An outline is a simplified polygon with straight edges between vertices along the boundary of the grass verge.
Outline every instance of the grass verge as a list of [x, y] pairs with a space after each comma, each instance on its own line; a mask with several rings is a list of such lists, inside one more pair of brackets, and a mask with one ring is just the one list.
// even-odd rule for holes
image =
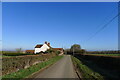
[[57, 56], [55, 57], [50, 59], [50, 60], [40, 63], [37, 64], [30, 67], [26, 69], [23, 69], [13, 73], [2, 76], [2, 80], [20, 80], [34, 73], [35, 72], [36, 72], [45, 67], [54, 63], [62, 58], [64, 56]]
[[95, 72], [85, 65], [78, 59], [72, 56], [71, 56], [73, 63], [75, 67], [80, 73], [82, 77], [82, 80], [104, 80], [103, 75], [102, 77], [99, 73]]

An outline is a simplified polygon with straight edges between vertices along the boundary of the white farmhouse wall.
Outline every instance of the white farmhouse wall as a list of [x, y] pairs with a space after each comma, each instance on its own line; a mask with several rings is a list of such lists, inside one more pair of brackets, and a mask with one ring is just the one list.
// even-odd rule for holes
[[35, 53], [38, 53], [42, 51], [44, 52], [48, 50], [46, 49], [50, 49], [50, 47], [46, 44], [42, 44], [44, 45], [40, 48], [35, 48]]
[[35, 54], [40, 52], [40, 48], [35, 48], [35, 53], [34, 51]]

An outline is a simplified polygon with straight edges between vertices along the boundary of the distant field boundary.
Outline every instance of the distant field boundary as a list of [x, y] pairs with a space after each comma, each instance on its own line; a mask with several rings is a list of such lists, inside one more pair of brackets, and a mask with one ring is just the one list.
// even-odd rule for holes
[[82, 54], [84, 55], [88, 56], [86, 55], [91, 56], [100, 56], [109, 57], [120, 58], [120, 54]]
[[10, 57], [14, 58], [18, 58], [27, 57], [30, 57], [39, 56], [44, 55], [42, 56], [47, 55], [49, 54], [35, 54], [37, 55], [33, 54], [35, 55], [26, 55], [14, 56], [6, 56], [1, 58], [12, 58]]

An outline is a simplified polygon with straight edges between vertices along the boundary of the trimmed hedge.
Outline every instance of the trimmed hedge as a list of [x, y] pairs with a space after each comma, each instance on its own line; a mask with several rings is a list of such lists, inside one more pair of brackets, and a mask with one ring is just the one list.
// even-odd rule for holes
[[111, 51], [107, 50], [109, 51], [86, 51], [86, 54], [120, 54], [120, 51], [115, 50], [117, 51]]
[[77, 72], [78, 72], [81, 79], [82, 80], [104, 80], [104, 77], [98, 73], [96, 72], [95, 72], [85, 65], [78, 59], [72, 56], [71, 56], [73, 63]]
[[[55, 63], [55, 62], [59, 60], [64, 56], [55, 56], [55, 57], [41, 63], [39, 63], [35, 65], [33, 65], [26, 69], [22, 69], [16, 72], [15, 72], [2, 76], [2, 80], [21, 80], [21, 79], [25, 80], [28, 79], [29, 80], [29, 76], [35, 72], [36, 72], [42, 69], [42, 68], [46, 68], [45, 67]], [[24, 78], [25, 78], [27, 79], [23, 79]]]
[[115, 56], [117, 57], [107, 56], [92, 55], [84, 55], [76, 54], [75, 57], [81, 60], [82, 60], [84, 61], [82, 62], [87, 61], [90, 63], [92, 64], [90, 65], [94, 64], [101, 69], [104, 70], [105, 70], [108, 74], [110, 70], [111, 74], [110, 72], [111, 75], [107, 74], [103, 74], [106, 75], [106, 78], [110, 79], [114, 78], [112, 79], [116, 79], [120, 78], [120, 57]]
[[48, 54], [42, 55], [43, 54], [39, 55], [29, 55], [23, 56], [9, 57], [3, 57], [2, 60], [2, 75], [9, 74], [9, 73], [18, 71], [18, 70], [30, 67], [32, 65], [42, 62], [46, 61], [55, 56], [57, 55], [53, 54]]
[[114, 70], [112, 69], [119, 70], [120, 70], [120, 57], [104, 56], [94, 55], [86, 55], [76, 54], [75, 56], [79, 58], [79, 57], [84, 59], [87, 60], [91, 61], [98, 65], [99, 67], [107, 69], [111, 69]]

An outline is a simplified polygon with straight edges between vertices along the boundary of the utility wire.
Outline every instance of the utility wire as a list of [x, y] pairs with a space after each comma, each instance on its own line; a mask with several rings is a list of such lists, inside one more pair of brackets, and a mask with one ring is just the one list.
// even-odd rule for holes
[[[104, 23], [102, 22], [105, 22], [108, 18], [109, 17], [112, 15], [107, 15], [102, 21], [96, 28], [100, 28]], [[110, 14], [114, 14], [112, 13], [114, 12], [118, 9], [115, 8], [115, 10], [114, 8]]]
[[91, 39], [101, 31], [106, 27], [116, 18], [120, 15], [120, 13], [119, 13], [114, 17], [102, 27], [93, 35], [90, 37], [89, 37], [87, 41]]

